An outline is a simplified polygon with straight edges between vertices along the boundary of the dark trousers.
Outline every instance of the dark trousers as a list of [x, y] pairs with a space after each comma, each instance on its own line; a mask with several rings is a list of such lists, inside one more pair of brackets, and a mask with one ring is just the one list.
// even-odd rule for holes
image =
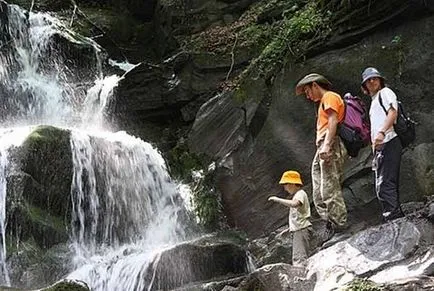
[[383, 214], [383, 220], [389, 220], [403, 216], [403, 213], [400, 206], [399, 195], [399, 178], [402, 148], [401, 142], [397, 136], [383, 145], [380, 149], [376, 149], [374, 153], [374, 162], [373, 160], [375, 175], [375, 189], [377, 197], [381, 205]]

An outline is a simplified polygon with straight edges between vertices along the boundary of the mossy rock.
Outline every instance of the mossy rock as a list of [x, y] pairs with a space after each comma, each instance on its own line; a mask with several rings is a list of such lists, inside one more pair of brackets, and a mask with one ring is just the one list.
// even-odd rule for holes
[[68, 237], [66, 230], [70, 220], [70, 198], [73, 169], [70, 141], [70, 131], [49, 126], [39, 126], [31, 133], [20, 147], [15, 148], [10, 151], [11, 169], [9, 169], [10, 174], [7, 178], [7, 221], [15, 235], [23, 240], [33, 238], [41, 248], [48, 248], [55, 244], [66, 241]]
[[82, 283], [80, 283], [72, 281], [68, 281], [64, 280], [66, 281], [59, 282], [55, 284], [54, 285], [44, 289], [41, 289], [41, 291], [89, 291], [90, 289]]
[[370, 280], [357, 278], [353, 280], [345, 287], [344, 291], [383, 291], [384, 289]]
[[72, 157], [70, 143], [70, 132], [65, 130], [50, 126], [39, 126], [31, 133], [21, 146], [21, 168], [22, 172], [29, 175], [32, 179], [32, 184], [28, 183], [24, 192], [23, 196], [29, 203], [53, 213], [55, 215], [61, 216], [68, 212], [73, 170]]
[[8, 238], [8, 243], [17, 249], [8, 248], [8, 258], [7, 262], [9, 267], [9, 275], [12, 283], [14, 281], [14, 286], [22, 288], [31, 288], [32, 290], [36, 288], [41, 288], [51, 284], [65, 277], [69, 272], [68, 267], [64, 262], [69, 260], [72, 254], [68, 243], [59, 244], [48, 249], [39, 246], [36, 241], [32, 238], [26, 240], [22, 240], [18, 242], [11, 242], [12, 238]]

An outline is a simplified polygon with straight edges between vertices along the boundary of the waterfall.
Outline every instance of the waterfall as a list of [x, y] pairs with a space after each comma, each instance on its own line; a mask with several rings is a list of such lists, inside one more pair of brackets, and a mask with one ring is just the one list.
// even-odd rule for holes
[[6, 220], [6, 181], [7, 175], [6, 170], [8, 166], [8, 150], [11, 146], [16, 145], [20, 145], [32, 130], [28, 127], [23, 128], [5, 129], [0, 129], [0, 240], [0, 285], [5, 284], [9, 286], [10, 284], [10, 280], [6, 263]]
[[[74, 34], [57, 19], [49, 14], [24, 11], [16, 5], [7, 5], [7, 11], [0, 11], [0, 66], [0, 120], [5, 128], [0, 130], [0, 230], [1, 234], [0, 249], [0, 285], [14, 286], [15, 282], [11, 278], [8, 271], [6, 246], [8, 225], [6, 219], [7, 178], [10, 165], [8, 154], [11, 149], [19, 147], [37, 125], [52, 125], [69, 131], [73, 166], [72, 184], [70, 193], [71, 203], [71, 220], [69, 224], [70, 236], [69, 243], [72, 254], [67, 267], [72, 272], [66, 277], [84, 281], [94, 290], [150, 290], [152, 283], [143, 279], [147, 273], [149, 267], [157, 261], [162, 250], [186, 239], [185, 231], [179, 221], [185, 210], [176, 186], [168, 175], [164, 160], [156, 149], [149, 144], [124, 132], [110, 132], [110, 125], [105, 119], [105, 109], [121, 76], [114, 75], [104, 76], [102, 68], [101, 48], [91, 40]], [[85, 48], [89, 59], [81, 60], [82, 56], [73, 61], [58, 45], [67, 41], [71, 47]]]
[[[91, 136], [73, 130], [71, 142], [74, 162], [74, 175], [72, 188], [73, 218], [72, 225], [74, 237], [73, 244], [76, 253], [74, 265], [79, 268], [68, 277], [88, 282], [92, 290], [143, 290], [134, 288], [143, 283], [143, 274], [154, 258], [156, 251], [185, 239], [184, 231], [178, 223], [178, 214], [183, 211], [175, 185], [168, 176], [162, 156], [147, 143], [121, 132], [114, 134], [101, 133], [97, 135]], [[98, 192], [105, 193], [102, 197]]]

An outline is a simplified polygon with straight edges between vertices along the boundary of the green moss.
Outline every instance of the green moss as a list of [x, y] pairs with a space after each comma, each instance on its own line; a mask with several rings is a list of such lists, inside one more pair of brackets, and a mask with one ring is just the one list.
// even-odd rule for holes
[[60, 141], [60, 140], [69, 139], [69, 133], [65, 130], [60, 129], [56, 127], [50, 126], [37, 126], [32, 132], [26, 139], [23, 144], [23, 146], [32, 149], [43, 144], [47, 144], [56, 143]]
[[295, 60], [304, 55], [313, 39], [317, 38], [322, 39], [326, 38], [331, 31], [327, 14], [320, 10], [314, 2], [311, 2], [296, 12], [289, 10], [283, 11], [283, 19], [276, 23], [275, 35], [269, 43], [265, 47], [261, 53], [247, 68], [243, 73], [243, 78], [249, 77], [252, 78], [262, 77], [266, 79], [275, 73], [287, 61], [293, 59]]
[[179, 143], [168, 152], [168, 159], [170, 167], [170, 171], [171, 175], [177, 179], [182, 180], [187, 183], [192, 181], [191, 175], [192, 171], [199, 170], [203, 168], [203, 158], [193, 153], [191, 153], [186, 143]]
[[255, 79], [259, 77], [267, 79], [277, 71], [288, 60], [297, 59], [303, 56], [312, 42], [326, 38], [331, 31], [329, 13], [319, 8], [315, 1], [308, 2], [297, 0], [290, 1], [280, 0], [267, 1], [263, 0], [253, 5], [241, 16], [239, 20], [228, 26], [215, 27], [193, 36], [187, 44], [186, 49], [190, 51], [204, 51], [213, 52], [226, 57], [237, 53], [237, 49], [256, 51], [256, 55], [235, 83], [247, 78]]
[[223, 214], [220, 198], [214, 189], [210, 187], [204, 183], [199, 183], [194, 190], [192, 200], [199, 223], [201, 225], [207, 230], [213, 231], [219, 228], [219, 224], [222, 218]]
[[48, 288], [44, 289], [41, 290], [43, 291], [87, 291], [91, 290], [89, 288], [76, 283], [71, 281], [65, 281], [57, 283], [56, 284]]
[[345, 287], [344, 291], [381, 291], [385, 289], [381, 287], [380, 287], [372, 281], [365, 279], [364, 279], [357, 278], [352, 281]]
[[[200, 225], [206, 229], [212, 231], [218, 229], [223, 216], [222, 207], [218, 193], [214, 190], [213, 172], [208, 171], [208, 165], [210, 162], [203, 154], [201, 156], [191, 153], [186, 143], [179, 143], [169, 151], [167, 156], [170, 169], [171, 176], [188, 184], [189, 184], [192, 191], [191, 203], [193, 204], [195, 214]], [[193, 175], [194, 172], [198, 173], [200, 175]]]
[[51, 215], [47, 211], [37, 207], [30, 205], [27, 204], [25, 207], [30, 220], [34, 223], [39, 225], [40, 227], [52, 229], [54, 231], [60, 233], [62, 233], [66, 232], [66, 228], [65, 221], [62, 219], [58, 217]]

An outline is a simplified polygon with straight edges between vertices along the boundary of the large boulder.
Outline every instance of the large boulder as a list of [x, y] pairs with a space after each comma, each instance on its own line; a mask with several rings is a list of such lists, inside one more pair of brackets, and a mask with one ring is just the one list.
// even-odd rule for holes
[[67, 240], [67, 223], [71, 220], [64, 216], [69, 213], [71, 184], [73, 170], [69, 131], [49, 126], [39, 126], [29, 135], [20, 147], [13, 149], [10, 155], [11, 165], [10, 173], [7, 179], [7, 212], [8, 224], [21, 227], [15, 227], [10, 230], [16, 232], [11, 236], [18, 237], [22, 242], [32, 238], [41, 248], [48, 248], [56, 244]]
[[40, 126], [33, 129], [20, 146], [9, 148], [8, 159], [6, 194], [7, 248], [9, 276], [15, 286], [20, 286], [24, 288], [41, 287], [56, 281], [67, 272], [66, 265], [60, 262], [67, 260], [70, 254], [66, 243], [69, 237], [68, 230], [70, 223], [70, 197], [73, 169], [69, 131], [49, 126]]
[[392, 283], [406, 278], [427, 275], [432, 272], [431, 267], [434, 261], [434, 256], [431, 245], [434, 241], [433, 233], [434, 229], [432, 224], [423, 219], [415, 218], [409, 219], [404, 218], [381, 225], [372, 227], [358, 233], [346, 240], [320, 251], [308, 259], [308, 278], [316, 277], [316, 286], [324, 290], [330, 290], [348, 283], [357, 277], [366, 277], [379, 284]]
[[149, 290], [167, 290], [182, 286], [192, 282], [209, 281], [214, 278], [223, 277], [234, 277], [244, 275], [248, 270], [248, 260], [246, 252], [239, 246], [230, 242], [224, 241], [212, 240], [205, 238], [196, 241], [179, 244], [172, 248], [162, 252], [151, 265], [153, 266], [148, 269], [146, 279], [153, 288]]

